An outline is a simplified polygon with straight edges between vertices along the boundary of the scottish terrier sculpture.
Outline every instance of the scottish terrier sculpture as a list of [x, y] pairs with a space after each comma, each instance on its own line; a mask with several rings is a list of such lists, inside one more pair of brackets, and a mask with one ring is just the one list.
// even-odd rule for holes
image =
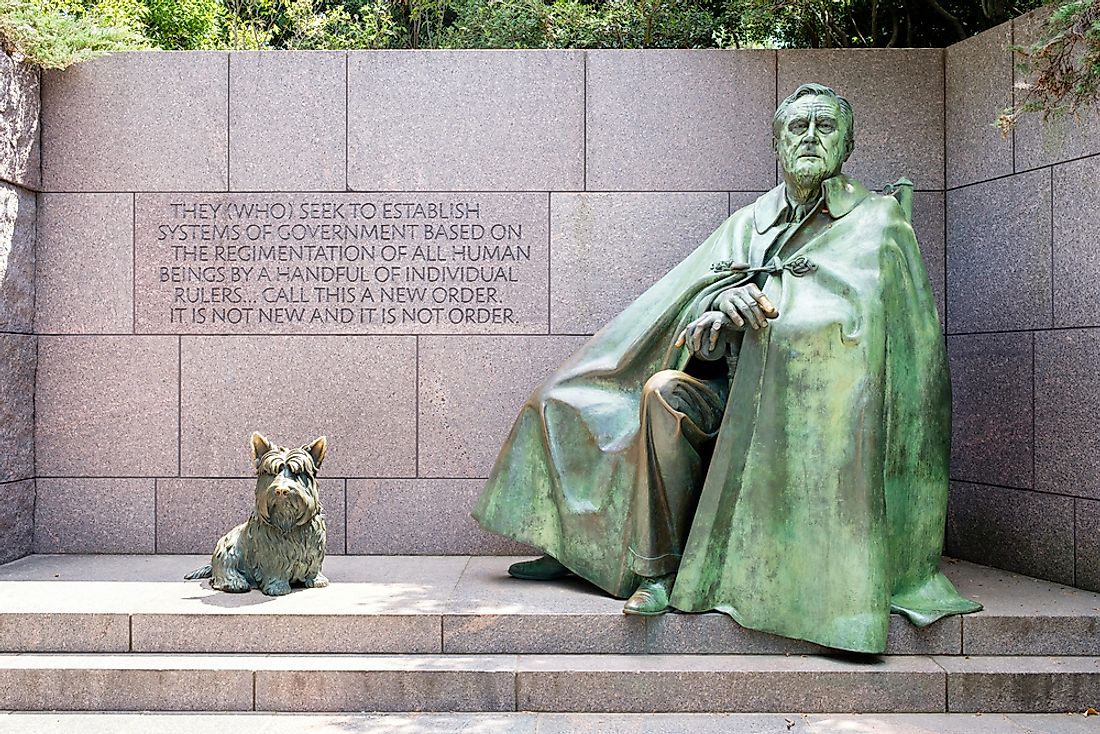
[[185, 579], [212, 578], [211, 587], [228, 592], [245, 592], [257, 588], [266, 595], [277, 596], [289, 593], [292, 585], [323, 587], [330, 583], [321, 572], [326, 546], [326, 527], [316, 481], [316, 473], [325, 457], [327, 449], [326, 437], [321, 437], [301, 448], [285, 448], [274, 445], [259, 433], [253, 433], [251, 440], [253, 457], [258, 477], [255, 493], [255, 508], [247, 521], [231, 530], [218, 541], [210, 563], [186, 575]]

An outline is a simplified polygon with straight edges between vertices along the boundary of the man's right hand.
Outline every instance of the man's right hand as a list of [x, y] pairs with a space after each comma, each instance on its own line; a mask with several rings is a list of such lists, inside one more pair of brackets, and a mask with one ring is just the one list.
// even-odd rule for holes
[[746, 285], [730, 288], [720, 292], [714, 299], [711, 308], [727, 315], [735, 328], [743, 330], [747, 328], [758, 329], [767, 327], [767, 320], [778, 317], [778, 311], [756, 284], [751, 283]]

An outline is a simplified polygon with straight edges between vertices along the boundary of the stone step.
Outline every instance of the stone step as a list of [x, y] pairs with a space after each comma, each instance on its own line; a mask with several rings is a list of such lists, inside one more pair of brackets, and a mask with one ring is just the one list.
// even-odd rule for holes
[[[808, 654], [825, 652], [819, 646], [743, 629], [721, 614], [673, 614], [647, 619], [623, 616], [620, 602], [575, 578], [552, 582], [526, 582], [508, 578], [505, 568], [516, 559], [496, 557], [331, 556], [324, 568], [334, 583], [328, 588], [300, 590], [281, 598], [266, 597], [256, 591], [236, 596], [212, 590], [207, 582], [183, 582], [182, 575], [208, 560], [199, 556], [147, 556], [39, 555], [0, 566], [0, 652], [301, 653], [422, 654]], [[888, 655], [1100, 655], [1100, 595], [968, 563], [945, 561], [944, 569], [963, 593], [987, 606], [981, 613], [949, 618], [921, 630], [896, 615], [892, 620]]]
[[301, 712], [381, 711], [500, 712], [515, 711], [588, 713], [705, 712], [1006, 712], [1059, 713], [1100, 706], [1100, 657], [959, 657], [894, 656], [871, 661], [819, 656], [726, 655], [372, 656], [346, 655], [170, 655], [125, 653], [121, 654], [38, 654], [0, 655], [0, 710], [278, 711]]
[[1100, 726], [1098, 719], [1079, 714], [800, 714], [629, 714], [483, 713], [279, 714], [257, 712], [230, 714], [204, 713], [58, 713], [20, 712], [4, 716], [0, 711], [0, 734], [215, 734], [303, 734], [347, 734], [354, 731], [381, 734], [638, 734], [779, 734], [1095, 734]]

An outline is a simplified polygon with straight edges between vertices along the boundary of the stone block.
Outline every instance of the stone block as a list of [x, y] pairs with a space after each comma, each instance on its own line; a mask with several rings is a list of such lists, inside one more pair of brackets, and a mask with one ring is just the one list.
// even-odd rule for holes
[[[439, 654], [441, 647], [441, 615], [467, 561], [468, 557], [327, 557], [322, 568], [333, 584], [324, 589], [296, 589], [286, 596], [268, 597], [256, 590], [239, 595], [213, 590], [207, 581], [184, 581], [182, 576], [210, 560], [210, 555], [38, 555], [0, 567], [0, 642], [17, 639], [21, 629], [26, 636], [24, 651], [44, 649], [83, 651], [130, 649], [134, 652], [296, 654]], [[48, 639], [48, 632], [68, 620], [70, 626]], [[222, 656], [223, 664], [230, 668], [238, 659]]]
[[[362, 654], [397, 653], [407, 656], [440, 652], [440, 621], [438, 615], [418, 614], [367, 615], [351, 612], [332, 614], [319, 612], [315, 598], [314, 609], [305, 613], [240, 613], [245, 610], [263, 607], [259, 599], [273, 601], [254, 590], [246, 597], [210, 590], [203, 598], [207, 610], [194, 609], [190, 612], [132, 614], [132, 648], [133, 652], [194, 653], [223, 654], [227, 653]], [[295, 591], [291, 594], [326, 594], [327, 608], [332, 609], [332, 596], [327, 589]], [[233, 603], [238, 599], [246, 600], [252, 607], [219, 608]], [[208, 585], [203, 582], [202, 589], [207, 592]]]
[[0, 517], [0, 564], [7, 563], [32, 553], [35, 491], [35, 482], [32, 478], [18, 481], [0, 483], [0, 506], [5, 510]]
[[1100, 655], [1100, 616], [1094, 611], [1076, 616], [1041, 617], [1024, 614], [995, 617], [968, 617], [964, 619], [964, 653], [968, 655], [1020, 655], [1095, 656]]
[[91, 711], [144, 711], [161, 710], [184, 711], [246, 711], [252, 709], [253, 695], [252, 672], [219, 658], [173, 658], [165, 656], [71, 655], [0, 655], [0, 708], [24, 711]]
[[178, 338], [172, 337], [120, 336], [52, 336], [39, 338], [35, 425], [36, 441], [36, 468], [38, 476], [175, 476], [178, 472]]
[[942, 49], [845, 49], [811, 50], [784, 50], [778, 53], [778, 94], [781, 101], [801, 84], [811, 81], [828, 85], [852, 104], [856, 122], [856, 147], [843, 170], [876, 191], [904, 176], [913, 180], [917, 189], [935, 190], [944, 188], [944, 62]]
[[662, 713], [646, 714], [557, 714], [543, 713], [538, 716], [538, 734], [636, 734], [641, 731], [650, 734], [774, 734], [808, 734], [814, 730], [802, 729], [803, 717], [778, 714], [666, 714]]
[[1008, 717], [1013, 724], [1019, 726], [1022, 730], [1019, 734], [1094, 734], [1096, 727], [1096, 720], [1089, 716], [1087, 717], [1075, 709], [1068, 712], [1051, 714], [1014, 714]]
[[963, 561], [947, 560], [942, 569], [961, 594], [982, 604], [985, 609], [978, 613], [955, 617], [963, 623], [963, 655], [1097, 655], [1100, 645], [1100, 595], [1054, 583]]
[[255, 710], [260, 711], [482, 711], [516, 711], [515, 658], [443, 656], [349, 658], [344, 655], [331, 658], [298, 657], [292, 660], [275, 662], [268, 670], [260, 669], [255, 672]]
[[236, 52], [229, 55], [230, 190], [238, 191], [344, 191], [346, 187], [346, 52]]
[[86, 478], [40, 478], [36, 479], [37, 497], [34, 512], [34, 553], [155, 553], [155, 512], [154, 479]]
[[182, 339], [181, 468], [183, 477], [243, 477], [254, 473], [247, 440], [257, 430], [279, 445], [308, 442], [321, 435], [328, 436], [329, 452], [321, 476], [413, 476], [415, 472], [415, 338], [411, 337], [186, 337]]
[[[463, 713], [459, 714], [383, 713], [304, 714], [292, 716], [281, 713], [249, 712], [246, 717], [228, 718], [234, 714], [218, 713], [115, 712], [71, 713], [39, 713], [21, 712], [15, 717], [0, 717], [0, 733], [5, 734], [118, 734], [122, 732], [141, 732], [147, 734], [225, 734], [228, 725], [248, 734], [259, 732], [266, 734], [337, 734], [341, 732], [359, 732], [378, 734], [536, 734], [537, 717], [533, 714], [515, 713]], [[749, 734], [749, 730], [739, 730], [739, 734]], [[696, 734], [715, 734], [710, 730]], [[667, 734], [664, 730], [652, 734]]]
[[1100, 650], [1100, 595], [1063, 585], [978, 565], [955, 561], [945, 563], [943, 569], [962, 595], [980, 602], [985, 608], [980, 612], [959, 617], [963, 624], [963, 655], [1098, 655]]
[[521, 407], [533, 390], [584, 342], [582, 337], [521, 336], [517, 337], [421, 337], [419, 352], [419, 405], [420, 415], [419, 476], [424, 477], [487, 477]]
[[1082, 588], [1100, 592], [1100, 501], [1076, 499], [1076, 571], [1075, 584]]
[[1043, 328], [1052, 326], [1051, 263], [1051, 188], [1049, 171], [1041, 170], [947, 192], [947, 333]]
[[0, 652], [24, 653], [29, 652], [127, 652], [130, 648], [130, 615], [126, 613], [81, 613], [56, 611], [57, 602], [52, 602], [53, 610], [43, 613], [5, 613], [0, 616]]
[[133, 647], [134, 651], [187, 653], [202, 652], [333, 654], [341, 653], [422, 655], [441, 652], [441, 617], [447, 596], [454, 587], [467, 560], [463, 557], [425, 559], [399, 556], [363, 558], [327, 556], [322, 569], [333, 583], [324, 589], [301, 589], [277, 598], [267, 597], [255, 590], [246, 594], [231, 594], [211, 589], [208, 582], [179, 582], [183, 573], [209, 558], [176, 559], [173, 584], [158, 584], [158, 593], [130, 602], [126, 608], [133, 611]]
[[217, 196], [187, 193], [137, 194], [134, 238], [136, 329], [139, 333], [223, 334], [374, 334], [547, 333], [548, 325], [549, 196], [545, 194], [463, 192], [455, 194], [368, 193], [221, 194]]
[[[157, 479], [157, 553], [211, 553], [217, 541], [229, 530], [247, 519], [255, 507], [255, 479]], [[322, 477], [318, 481], [327, 527], [327, 555], [343, 554], [345, 550], [344, 493], [344, 479], [326, 479]], [[247, 442], [242, 441], [241, 452], [248, 452]]]
[[582, 193], [551, 194], [551, 254], [550, 285], [551, 333], [593, 333], [700, 245], [728, 216], [730, 196], [723, 192], [703, 193]]
[[[670, 614], [647, 620], [647, 652], [654, 654], [705, 654], [728, 655], [740, 654], [799, 655], [816, 655], [829, 654], [829, 649], [809, 642], [782, 637], [744, 628], [725, 615], [718, 613], [701, 614]], [[958, 654], [960, 649], [961, 627], [959, 617], [948, 617], [926, 628], [915, 627], [899, 615], [891, 615], [886, 655], [901, 655]]]
[[[1054, 116], [1043, 122], [1041, 113], [1028, 113], [1021, 116], [1014, 132], [1015, 150], [1015, 171], [1023, 171], [1100, 153], [1100, 120], [1097, 116], [1095, 107], [1085, 107], [1079, 114]], [[1041, 25], [1049, 14], [1051, 6], [1047, 5], [1013, 20], [1013, 41], [1015, 45], [1026, 47], [1031, 45], [1039, 34]], [[1023, 92], [1019, 86], [1031, 81], [1025, 71], [1018, 67], [1014, 70], [1017, 99]], [[1017, 54], [1017, 64], [1023, 61], [1023, 57]]]
[[349, 479], [347, 485], [348, 501], [347, 552], [351, 554], [383, 555], [388, 554], [486, 554], [490, 555], [523, 553], [526, 546], [482, 530], [468, 514], [485, 484], [483, 479], [422, 479]]
[[[37, 216], [36, 195], [25, 189], [0, 183], [0, 331], [27, 333], [34, 331], [35, 307], [36, 231]], [[4, 57], [0, 52], [0, 68]]]
[[767, 190], [775, 184], [775, 160], [771, 145], [771, 122], [776, 106], [775, 52], [759, 50], [595, 50], [587, 52], [587, 139], [586, 190], [664, 191]]
[[952, 556], [1066, 584], [1073, 584], [1073, 498], [1020, 490], [952, 482], [949, 502], [946, 538], [947, 553]]
[[524, 191], [577, 190], [584, 189], [584, 56], [582, 51], [510, 50], [461, 50], [424, 52], [350, 51], [348, 58], [348, 181], [351, 190], [388, 191]]
[[1035, 411], [1036, 489], [1100, 500], [1100, 437], [1095, 430], [1100, 417], [1100, 387], [1096, 382], [1097, 361], [1100, 357], [1100, 329], [1073, 329], [1039, 332], [1035, 336]]
[[933, 659], [947, 671], [947, 712], [975, 712], [1058, 713], [1069, 711], [1082, 711], [1100, 700], [1100, 658], [1094, 657], [967, 656], [963, 657], [938, 657]]
[[129, 333], [133, 331], [133, 196], [129, 194], [41, 194], [40, 201], [38, 249], [36, 330], [41, 333], [60, 334]]
[[443, 652], [450, 654], [640, 654], [645, 651], [645, 619], [622, 614], [622, 601], [593, 591], [593, 587], [576, 577], [551, 583], [533, 584], [507, 576], [507, 567], [519, 558], [474, 558], [470, 561], [448, 601], [443, 619]]
[[936, 301], [941, 324], [944, 322], [945, 310], [946, 264], [945, 241], [945, 195], [941, 192], [915, 192], [913, 200], [913, 226]]
[[0, 137], [5, 143], [0, 149], [0, 179], [36, 190], [41, 186], [41, 170], [40, 166], [41, 138], [39, 129], [40, 109], [40, 70], [28, 64], [15, 61], [8, 53], [0, 51]]
[[1032, 430], [1033, 386], [1033, 335], [1025, 333], [976, 334], [952, 336], [947, 339], [953, 403], [951, 476], [955, 479], [1029, 489], [1033, 487], [1033, 434]]
[[43, 74], [42, 91], [43, 187], [49, 191], [224, 191], [227, 187], [228, 90], [228, 55], [223, 52], [173, 52], [158, 51], [113, 54], [75, 65], [64, 71], [49, 71]]
[[516, 685], [516, 710], [591, 712], [807, 712], [942, 712], [945, 707], [943, 670], [926, 657], [916, 656], [886, 658], [870, 663], [831, 658], [774, 655], [700, 656], [676, 655], [635, 657], [626, 655], [580, 656], [520, 656]]
[[1095, 276], [1100, 267], [1100, 255], [1094, 245], [1100, 238], [1100, 221], [1090, 215], [1093, 208], [1087, 199], [1100, 176], [1100, 158], [1093, 157], [1053, 167], [1053, 277], [1054, 325], [1067, 327], [1100, 326], [1100, 279]]
[[[7, 604], [0, 604], [0, 610], [47, 612], [51, 607], [61, 611], [85, 612], [120, 612], [127, 609], [138, 591], [156, 592], [156, 587], [149, 582], [180, 582], [182, 567], [188, 571], [209, 560], [209, 554], [185, 557], [162, 555], [94, 554], [34, 555], [0, 567], [0, 582], [21, 582], [17, 585], [5, 587], [4, 591], [10, 592], [17, 588], [37, 588], [37, 594], [0, 594]], [[69, 589], [79, 593], [58, 593], [58, 588]]]
[[1013, 150], [1011, 138], [1005, 139], [993, 125], [1002, 111], [1011, 105], [1013, 93], [1013, 59], [1009, 48], [1012, 42], [1012, 25], [1009, 21], [945, 49], [945, 94], [946, 186], [955, 187], [1013, 173]]
[[37, 358], [36, 337], [22, 334], [0, 334], [0, 483], [34, 477], [35, 437], [34, 429], [35, 411], [35, 381]]

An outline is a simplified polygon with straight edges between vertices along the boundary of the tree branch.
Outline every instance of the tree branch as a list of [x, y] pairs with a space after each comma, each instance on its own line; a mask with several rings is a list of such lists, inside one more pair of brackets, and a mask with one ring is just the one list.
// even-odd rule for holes
[[967, 36], [966, 30], [958, 19], [942, 7], [937, 0], [925, 0], [926, 4], [947, 21], [951, 25], [960, 41], [965, 40]]

